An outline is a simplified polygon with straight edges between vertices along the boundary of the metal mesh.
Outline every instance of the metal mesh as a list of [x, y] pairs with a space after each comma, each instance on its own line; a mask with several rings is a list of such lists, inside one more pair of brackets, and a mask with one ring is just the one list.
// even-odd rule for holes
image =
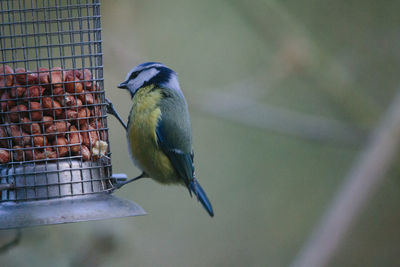
[[105, 97], [103, 87], [103, 73], [101, 43], [100, 6], [98, 0], [0, 0], [0, 159], [1, 183], [12, 185], [11, 189], [2, 191], [1, 201], [17, 201], [54, 198], [102, 192], [112, 190], [112, 184], [109, 179], [111, 175], [111, 163], [108, 142], [108, 134]]

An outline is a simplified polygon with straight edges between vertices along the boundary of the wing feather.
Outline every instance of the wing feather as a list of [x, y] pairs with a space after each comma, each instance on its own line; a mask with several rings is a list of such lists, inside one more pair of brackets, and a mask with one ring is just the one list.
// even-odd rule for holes
[[173, 167], [188, 189], [190, 195], [195, 194], [197, 198], [208, 212], [210, 216], [214, 216], [213, 208], [204, 191], [195, 178], [193, 159], [191, 127], [186, 101], [184, 100], [183, 95], [178, 95], [173, 92], [163, 89], [164, 96], [160, 104], [161, 115], [156, 129], [157, 142], [160, 148], [169, 159]]
[[156, 129], [157, 141], [159, 146], [163, 152], [167, 155], [176, 171], [191, 192], [189, 185], [194, 176], [194, 170], [192, 152], [192, 145], [191, 126], [186, 102], [184, 98], [180, 95], [171, 90], [163, 89], [163, 98], [160, 103], [161, 115]]

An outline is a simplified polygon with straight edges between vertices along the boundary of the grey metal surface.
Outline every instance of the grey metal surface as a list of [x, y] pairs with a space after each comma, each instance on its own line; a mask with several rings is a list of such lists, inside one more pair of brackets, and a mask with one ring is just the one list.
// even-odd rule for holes
[[145, 215], [147, 213], [138, 205], [131, 201], [120, 199], [108, 193], [99, 193], [83, 196], [65, 197], [60, 199], [14, 202], [5, 202], [0, 205], [0, 229], [18, 228], [43, 225], [68, 223], [85, 221], [98, 220], [131, 216]]
[[67, 159], [45, 164], [22, 164], [18, 166], [0, 168], [0, 184], [14, 184], [15, 189], [5, 190], [1, 192], [1, 201], [14, 200], [27, 200], [55, 198], [101, 192], [106, 191], [112, 187], [111, 181], [107, 177], [105, 170], [99, 163], [90, 161], [84, 162], [77, 160], [71, 160]]

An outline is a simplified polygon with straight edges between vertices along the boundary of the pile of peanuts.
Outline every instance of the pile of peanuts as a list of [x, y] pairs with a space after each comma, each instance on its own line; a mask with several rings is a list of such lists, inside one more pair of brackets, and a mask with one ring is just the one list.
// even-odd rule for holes
[[11, 162], [46, 160], [53, 160], [58, 158], [75, 156], [84, 160], [94, 160], [107, 151], [107, 136], [102, 121], [104, 117], [101, 111], [101, 95], [96, 84], [92, 79], [92, 73], [87, 69], [63, 70], [58, 67], [50, 69], [40, 68], [34, 72], [28, 71], [23, 68], [17, 68], [13, 70], [9, 65], [2, 65], [0, 69], [0, 164]]

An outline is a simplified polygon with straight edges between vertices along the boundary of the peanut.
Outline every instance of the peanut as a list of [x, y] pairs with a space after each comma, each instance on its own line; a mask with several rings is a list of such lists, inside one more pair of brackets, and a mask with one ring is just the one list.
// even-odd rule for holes
[[13, 69], [10, 66], [6, 65], [2, 65], [4, 66], [0, 66], [0, 88], [9, 87], [10, 87], [13, 85], [14, 79], [13, 75], [14, 73]]
[[32, 149], [27, 149], [23, 151], [25, 155], [25, 160], [33, 160], [34, 158], [34, 150], [29, 146], [25, 146], [25, 148], [30, 148]]
[[33, 101], [29, 103], [30, 105], [30, 112], [31, 120], [35, 121], [39, 121], [42, 120], [43, 116], [43, 113], [41, 105], [39, 102], [33, 102]]
[[78, 112], [70, 109], [68, 109], [68, 111], [67, 109], [65, 113], [66, 115], [66, 119], [76, 119], [78, 116]]
[[86, 161], [90, 160], [91, 156], [91, 152], [90, 152], [89, 148], [84, 145], [82, 145], [81, 148], [80, 154], [82, 155], [82, 159], [85, 161]]
[[5, 128], [2, 126], [0, 126], [0, 146], [4, 148], [8, 148], [8, 140], [7, 136], [8, 138]]
[[42, 160], [46, 158], [45, 153], [40, 151], [39, 149], [33, 149], [30, 147], [24, 147], [26, 148], [30, 148], [32, 149], [25, 150], [25, 160]]
[[45, 128], [46, 128], [52, 125], [53, 123], [53, 118], [49, 116], [43, 116], [42, 123]]
[[15, 70], [16, 76], [16, 81], [20, 84], [22, 85], [35, 84], [38, 82], [38, 77], [36, 73], [32, 73], [32, 72], [23, 68], [18, 68]]
[[102, 129], [103, 127], [101, 123], [98, 119], [95, 119], [90, 122], [90, 126], [97, 130]]
[[54, 87], [60, 87], [62, 86], [63, 78], [63, 72], [60, 67], [55, 67], [50, 71], [50, 75], [49, 75], [51, 83], [52, 83]]
[[35, 160], [41, 160], [45, 159], [46, 155], [45, 157], [45, 153], [40, 151], [36, 149], [35, 151], [34, 149], [35, 155]]
[[104, 129], [104, 128], [100, 120], [99, 119], [95, 119], [90, 123], [91, 127], [92, 127], [97, 130], [100, 134], [100, 139], [104, 141], [105, 140], [107, 140], [107, 132], [105, 130], [101, 130], [99, 129]]
[[95, 144], [98, 140], [99, 139], [97, 131], [91, 126], [89, 124], [88, 128], [85, 124], [81, 129], [82, 130], [85, 132], [81, 132], [81, 134], [83, 138], [83, 144], [87, 146], [87, 147], [91, 147], [95, 145]]
[[49, 97], [44, 97], [42, 100], [42, 104], [43, 108], [50, 109], [53, 107], [53, 99]]
[[45, 68], [40, 68], [36, 71], [38, 72], [39, 80], [40, 84], [42, 85], [46, 85], [50, 83], [49, 69]]
[[8, 151], [4, 149], [0, 149], [0, 164], [4, 164], [9, 162], [9, 153]]
[[76, 105], [77, 107], [81, 107], [83, 105], [82, 101], [78, 98], [77, 100], [76, 98]]
[[54, 88], [52, 92], [53, 96], [55, 96], [64, 95], [65, 93], [65, 91], [63, 87], [57, 87], [55, 88]]
[[38, 97], [42, 96], [44, 91], [45, 91], [45, 88], [40, 86], [31, 86], [25, 91], [24, 96], [24, 97], [29, 98], [31, 98], [31, 100], [38, 101]]
[[38, 136], [34, 136], [33, 139], [34, 146], [37, 147], [47, 146], [48, 144], [48, 140], [46, 136], [40, 135]]
[[86, 94], [78, 95], [79, 99], [83, 102], [81, 103], [88, 104], [92, 104], [94, 103], [94, 99], [92, 94], [88, 93], [84, 93]]
[[65, 72], [64, 73], [64, 78], [66, 91], [70, 93], [81, 93], [83, 90], [83, 86], [81, 82], [80, 83], [79, 75], [80, 75], [79, 71], [75, 70], [69, 70]]
[[80, 74], [78, 70], [67, 70], [65, 71], [64, 72], [64, 81], [72, 81], [79, 77]]
[[68, 122], [62, 121], [58, 121], [47, 127], [45, 132], [48, 134], [49, 134], [49, 138], [53, 138], [55, 136], [53, 135], [61, 136], [65, 135], [65, 131], [66, 132], [70, 125], [70, 123]]
[[73, 79], [75, 80], [70, 80], [65, 84], [66, 90], [67, 92], [72, 93], [82, 93], [83, 91], [83, 86], [79, 79], [77, 78]]
[[25, 94], [26, 88], [24, 87], [14, 87], [10, 89], [10, 96], [13, 98], [17, 98], [21, 97]]
[[89, 118], [90, 116], [90, 112], [88, 108], [80, 108], [78, 111], [78, 121], [80, 125], [86, 125], [87, 123], [88, 116]]
[[103, 116], [102, 111], [102, 106], [95, 106], [93, 110], [93, 116], [99, 117], [99, 118]]
[[56, 151], [55, 151], [50, 147], [48, 147], [44, 149], [44, 154], [45, 154], [47, 158], [51, 158], [52, 159], [57, 158], [57, 154]]
[[45, 114], [50, 115], [50, 116], [53, 115], [53, 111], [56, 117], [62, 115], [63, 111], [59, 102], [49, 97], [46, 97], [42, 98], [42, 105], [45, 110]]
[[76, 106], [77, 101], [76, 100], [74, 96], [68, 94], [68, 95], [65, 96], [65, 104], [68, 106]]
[[63, 87], [57, 87], [53, 89], [52, 94], [55, 100], [56, 100], [62, 105], [60, 106], [64, 106], [66, 105], [65, 102], [65, 91]]
[[55, 148], [55, 149], [58, 153], [58, 157], [62, 157], [68, 154], [68, 145], [67, 147], [68, 142], [66, 138], [64, 137], [58, 137], [53, 141], [53, 145], [58, 147]]
[[97, 159], [101, 157], [106, 156], [106, 154], [108, 150], [108, 143], [104, 141], [98, 140], [92, 148], [91, 153], [92, 151], [92, 157], [95, 159]]
[[10, 125], [10, 129], [11, 135], [13, 138], [14, 144], [21, 146], [27, 145], [31, 144], [31, 138], [27, 133], [22, 131], [20, 127], [16, 125]]
[[22, 117], [21, 122], [25, 124], [22, 124], [21, 126], [23, 130], [24, 131], [28, 133], [35, 134], [39, 134], [41, 133], [41, 129], [39, 124], [37, 123], [33, 123], [27, 118], [23, 118]]
[[23, 147], [21, 146], [15, 145], [17, 146], [13, 146], [13, 160], [16, 161], [22, 161], [24, 158], [24, 154]]
[[76, 127], [72, 125], [70, 128], [69, 141], [70, 144], [77, 144], [79, 145], [71, 146], [70, 147], [71, 151], [74, 153], [78, 153], [80, 150], [80, 144], [82, 143], [82, 139], [83, 139], [81, 135], [78, 131]]
[[92, 79], [92, 75], [90, 70], [86, 69], [84, 69], [80, 71], [78, 77], [80, 80], [84, 80], [83, 84], [85, 88], [85, 89], [89, 90], [92, 86], [92, 81], [89, 81]]
[[11, 122], [18, 122], [21, 117], [26, 117], [27, 115], [27, 107], [25, 105], [21, 104], [10, 109], [10, 113], [9, 115]]
[[93, 92], [94, 91], [99, 91], [99, 88], [96, 82], [92, 82], [92, 86], [86, 89], [88, 89], [88, 90]]
[[10, 96], [8, 91], [4, 91], [1, 95], [1, 111], [4, 112], [5, 112], [10, 109], [16, 105], [16, 102], [10, 99]]

